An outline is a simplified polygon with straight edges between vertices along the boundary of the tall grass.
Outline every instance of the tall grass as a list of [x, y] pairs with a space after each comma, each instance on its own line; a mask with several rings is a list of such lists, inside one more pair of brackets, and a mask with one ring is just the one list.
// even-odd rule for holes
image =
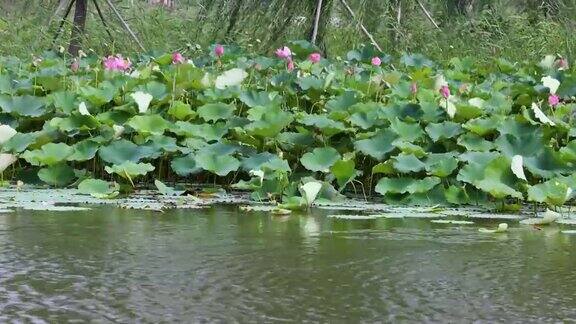
[[[444, 1], [434, 0], [422, 1], [440, 26], [440, 30], [435, 29], [414, 0], [375, 1], [371, 0], [348, 0], [357, 15], [358, 20], [352, 20], [343, 9], [338, 0], [325, 0], [331, 5], [324, 13], [326, 23], [320, 47], [330, 56], [343, 55], [352, 48], [368, 41], [357, 26], [361, 22], [372, 32], [385, 51], [394, 54], [405, 52], [419, 52], [439, 60], [455, 56], [470, 55], [482, 60], [500, 56], [513, 60], [538, 59], [545, 53], [561, 53], [572, 58], [576, 53], [576, 40], [573, 35], [576, 31], [576, 0], [555, 1], [551, 0], [504, 1], [464, 0], [475, 5], [463, 11], [454, 9], [458, 0]], [[161, 52], [175, 50], [191, 52], [203, 46], [216, 42], [236, 43], [249, 50], [266, 53], [290, 39], [308, 39], [316, 0], [178, 0], [173, 10], [148, 5], [148, 0], [116, 0], [116, 4], [148, 50]], [[66, 46], [71, 18], [66, 23], [64, 33], [53, 46], [52, 41], [56, 23], [48, 24], [57, 0], [31, 0], [27, 1], [7, 1], [0, 3], [0, 55], [28, 56], [48, 49]], [[89, 15], [84, 47], [100, 55], [116, 52], [135, 54], [139, 49], [123, 30], [104, 1], [100, 1], [112, 31], [114, 39], [109, 39], [93, 7]], [[402, 14], [399, 20], [397, 14], [400, 5]]]

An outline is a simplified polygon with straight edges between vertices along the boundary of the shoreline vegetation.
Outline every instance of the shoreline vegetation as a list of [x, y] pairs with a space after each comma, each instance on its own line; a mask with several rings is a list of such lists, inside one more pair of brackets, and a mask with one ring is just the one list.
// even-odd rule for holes
[[307, 41], [292, 41], [266, 56], [251, 55], [236, 46], [215, 44], [203, 55], [189, 58], [178, 52], [152, 57], [127, 58], [120, 55], [66, 60], [58, 53], [47, 53], [32, 60], [0, 57], [0, 166], [3, 181], [47, 184], [54, 187], [74, 187], [97, 198], [112, 198], [132, 192], [140, 184], [157, 187], [160, 192], [175, 194], [187, 190], [166, 185], [178, 182], [210, 184], [227, 189], [248, 191], [253, 200], [277, 203], [280, 210], [306, 209], [317, 199], [337, 200], [348, 193], [395, 204], [432, 205], [494, 204], [507, 211], [519, 210], [524, 203], [541, 204], [554, 208], [573, 202], [576, 181], [576, 142], [575, 113], [576, 79], [566, 58], [552, 54], [535, 63], [513, 63], [501, 58], [482, 64], [467, 57], [437, 63], [419, 54], [404, 55], [396, 59], [367, 46], [348, 52], [345, 58], [329, 60]]

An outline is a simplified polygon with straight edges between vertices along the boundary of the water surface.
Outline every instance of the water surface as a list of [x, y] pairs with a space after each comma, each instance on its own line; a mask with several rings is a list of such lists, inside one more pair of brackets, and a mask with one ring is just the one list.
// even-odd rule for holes
[[552, 322], [576, 320], [576, 236], [559, 233], [557, 228], [536, 229], [514, 225], [509, 233], [494, 235], [478, 233], [476, 225], [454, 225], [432, 224], [427, 220], [408, 220], [386, 219], [355, 221], [326, 218], [326, 211], [316, 210], [309, 215], [271, 216], [266, 213], [245, 213], [234, 207], [217, 207], [200, 210], [179, 210], [160, 213], [104, 207], [81, 212], [41, 212], [21, 211], [0, 215], [0, 322], [19, 320], [42, 322], [89, 321], [112, 322], [223, 322], [316, 321], [327, 322], [420, 321], [463, 322], [479, 321]]

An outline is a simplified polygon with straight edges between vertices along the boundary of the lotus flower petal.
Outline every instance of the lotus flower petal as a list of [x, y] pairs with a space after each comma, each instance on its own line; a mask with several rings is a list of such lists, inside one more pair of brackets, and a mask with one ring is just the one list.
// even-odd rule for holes
[[0, 125], [0, 145], [3, 144], [12, 138], [17, 132], [17, 131], [8, 125]]
[[511, 168], [512, 171], [518, 178], [526, 181], [527, 180], [523, 169], [523, 157], [520, 155], [516, 155], [512, 157]]
[[17, 157], [11, 154], [2, 153], [1, 155], [0, 153], [0, 172], [2, 172], [11, 165], [15, 162], [17, 161]]
[[79, 105], [79, 113], [82, 115], [91, 115], [87, 108], [86, 104], [85, 102], [81, 102]]
[[536, 103], [532, 103], [532, 108], [534, 112], [536, 118], [545, 124], [549, 124], [551, 126], [555, 126], [556, 124], [546, 116], [538, 106]]
[[131, 96], [134, 100], [138, 106], [139, 113], [145, 113], [148, 109], [151, 102], [153, 98], [154, 97], [150, 94], [139, 91], [136, 92], [131, 94]]
[[558, 88], [560, 85], [560, 81], [549, 76], [546, 76], [541, 79], [543, 86], [549, 88], [551, 94], [556, 94], [556, 92]]

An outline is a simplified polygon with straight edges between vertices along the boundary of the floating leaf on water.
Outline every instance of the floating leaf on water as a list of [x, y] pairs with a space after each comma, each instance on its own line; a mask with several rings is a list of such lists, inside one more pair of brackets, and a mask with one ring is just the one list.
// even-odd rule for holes
[[118, 196], [120, 187], [117, 183], [112, 184], [102, 180], [96, 179], [86, 179], [81, 182], [78, 186], [78, 191], [81, 193], [90, 195], [96, 198], [103, 199], [109, 199], [114, 198]]
[[238, 207], [241, 211], [254, 212], [252, 211], [261, 212], [269, 212], [274, 210], [278, 208], [277, 207], [273, 205], [248, 205], [244, 206], [240, 206]]
[[502, 233], [507, 231], [508, 229], [508, 224], [506, 223], [500, 223], [496, 229], [479, 228], [479, 232], [484, 233]]
[[475, 223], [471, 221], [455, 220], [448, 220], [440, 219], [437, 219], [429, 221], [433, 223], [444, 224], [465, 225], [468, 225], [473, 224]]
[[279, 208], [278, 207], [271, 210], [271, 213], [275, 215], [286, 215], [291, 213], [292, 211], [287, 209]]

